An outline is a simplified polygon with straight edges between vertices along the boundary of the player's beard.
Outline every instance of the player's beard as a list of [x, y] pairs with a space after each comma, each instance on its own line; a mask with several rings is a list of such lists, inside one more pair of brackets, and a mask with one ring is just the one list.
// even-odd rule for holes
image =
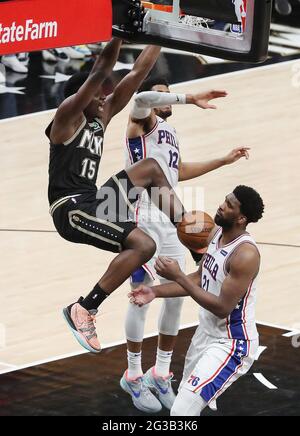
[[221, 216], [217, 214], [215, 217], [215, 222], [217, 226], [220, 226], [223, 230], [227, 231], [231, 229], [234, 225], [234, 222], [232, 221], [227, 220]]
[[172, 114], [173, 114], [171, 109], [167, 110], [156, 110], [156, 115], [164, 120], [166, 120], [172, 116]]

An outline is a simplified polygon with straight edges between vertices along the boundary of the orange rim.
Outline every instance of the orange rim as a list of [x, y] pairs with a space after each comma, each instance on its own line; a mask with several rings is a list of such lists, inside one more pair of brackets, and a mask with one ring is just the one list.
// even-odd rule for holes
[[173, 6], [167, 5], [154, 4], [150, 2], [142, 1], [143, 6], [147, 9], [159, 10], [159, 11], [171, 13], [173, 12]]

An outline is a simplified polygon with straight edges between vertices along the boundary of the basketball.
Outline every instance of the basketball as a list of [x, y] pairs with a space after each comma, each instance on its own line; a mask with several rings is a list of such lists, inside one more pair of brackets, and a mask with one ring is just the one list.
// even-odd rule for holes
[[193, 211], [184, 215], [182, 222], [179, 225], [177, 230], [179, 239], [187, 248], [197, 253], [203, 252], [203, 249], [207, 248], [208, 244], [208, 239], [211, 233], [215, 226], [215, 223], [211, 216], [204, 212], [200, 211]]

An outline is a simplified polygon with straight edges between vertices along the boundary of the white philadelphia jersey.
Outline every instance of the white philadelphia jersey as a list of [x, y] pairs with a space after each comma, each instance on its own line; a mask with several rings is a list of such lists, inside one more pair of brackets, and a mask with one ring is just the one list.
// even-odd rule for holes
[[[258, 335], [255, 318], [256, 295], [257, 289], [257, 278], [255, 278], [247, 290], [245, 288], [245, 296], [238, 304], [235, 309], [226, 320], [221, 320], [210, 312], [201, 308], [200, 315], [200, 325], [206, 334], [215, 338], [243, 340], [248, 341], [253, 341], [258, 339]], [[222, 235], [222, 229], [219, 229], [209, 246], [202, 265], [202, 288], [207, 291], [217, 296], [220, 295], [223, 283], [227, 275], [227, 264], [230, 257], [239, 246], [245, 243], [249, 243], [257, 247], [253, 238], [248, 234], [242, 235], [231, 243], [223, 247], [219, 247], [219, 243]]]
[[[126, 168], [143, 159], [148, 158], [153, 158], [159, 163], [168, 181], [173, 189], [177, 188], [179, 176], [179, 162], [180, 158], [179, 143], [175, 129], [162, 119], [158, 117], [156, 123], [153, 129], [148, 134], [132, 139], [127, 138], [126, 159]], [[150, 199], [146, 191], [142, 195], [140, 203], [155, 208], [153, 204], [150, 206]]]

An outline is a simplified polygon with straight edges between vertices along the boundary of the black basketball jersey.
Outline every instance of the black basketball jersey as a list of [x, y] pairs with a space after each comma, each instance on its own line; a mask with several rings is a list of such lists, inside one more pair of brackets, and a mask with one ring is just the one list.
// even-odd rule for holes
[[[91, 123], [85, 120], [74, 135], [66, 142], [62, 144], [54, 144], [50, 142], [49, 184], [48, 195], [50, 205], [57, 200], [70, 195], [87, 193], [91, 192], [96, 194], [97, 190], [96, 181], [103, 150], [104, 128], [100, 120], [96, 117]], [[50, 140], [50, 134], [53, 121], [46, 130], [46, 135]]]

